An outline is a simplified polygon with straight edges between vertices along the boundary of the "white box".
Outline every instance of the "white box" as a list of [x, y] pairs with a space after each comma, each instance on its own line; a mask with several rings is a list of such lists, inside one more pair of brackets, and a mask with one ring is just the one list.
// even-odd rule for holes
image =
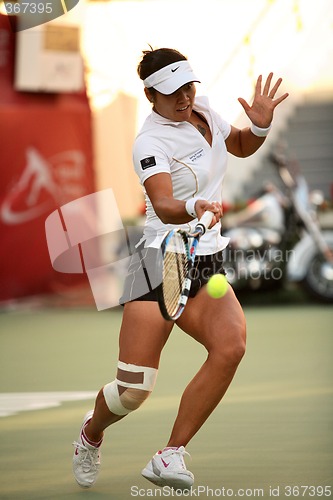
[[58, 25], [49, 23], [45, 25], [39, 26], [17, 33], [14, 86], [17, 91], [48, 92], [72, 92], [81, 91], [84, 87], [83, 62], [80, 50], [80, 30], [78, 26]]

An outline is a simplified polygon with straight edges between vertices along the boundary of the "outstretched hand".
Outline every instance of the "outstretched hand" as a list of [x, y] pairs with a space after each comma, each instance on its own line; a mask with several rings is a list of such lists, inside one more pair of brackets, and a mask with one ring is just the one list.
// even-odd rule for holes
[[253, 124], [261, 128], [268, 128], [272, 121], [275, 107], [288, 97], [288, 93], [283, 94], [282, 96], [274, 100], [274, 98], [282, 82], [282, 78], [278, 79], [274, 86], [270, 89], [273, 76], [273, 73], [269, 73], [263, 89], [262, 91], [262, 76], [260, 75], [257, 80], [255, 90], [254, 99], [251, 107], [243, 98], [239, 98], [238, 100], [244, 109], [245, 112]]

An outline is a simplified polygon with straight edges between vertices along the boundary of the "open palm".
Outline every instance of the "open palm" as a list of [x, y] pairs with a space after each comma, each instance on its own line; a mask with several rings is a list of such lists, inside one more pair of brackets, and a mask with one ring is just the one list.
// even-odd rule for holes
[[288, 97], [288, 93], [283, 94], [280, 98], [274, 99], [275, 96], [282, 82], [282, 78], [278, 79], [273, 87], [271, 88], [273, 73], [270, 73], [267, 78], [263, 90], [262, 89], [262, 76], [260, 75], [257, 80], [255, 88], [255, 92], [253, 102], [251, 107], [243, 98], [239, 98], [238, 100], [244, 109], [245, 112], [253, 124], [261, 128], [265, 128], [269, 127], [272, 121], [275, 107]]

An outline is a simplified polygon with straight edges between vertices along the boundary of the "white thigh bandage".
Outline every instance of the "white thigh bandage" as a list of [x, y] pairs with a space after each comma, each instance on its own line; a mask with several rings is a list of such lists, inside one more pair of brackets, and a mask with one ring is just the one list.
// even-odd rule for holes
[[103, 387], [103, 392], [106, 403], [110, 411], [117, 415], [126, 415], [140, 406], [153, 390], [156, 381], [158, 369], [139, 366], [131, 364], [127, 364], [119, 361], [118, 366], [117, 378], [112, 382]]

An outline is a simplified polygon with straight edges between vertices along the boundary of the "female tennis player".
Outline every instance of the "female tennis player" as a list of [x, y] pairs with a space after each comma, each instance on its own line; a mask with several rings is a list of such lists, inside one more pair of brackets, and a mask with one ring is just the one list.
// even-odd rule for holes
[[[249, 104], [240, 97], [239, 101], [250, 121], [249, 127], [237, 130], [212, 110], [206, 97], [196, 97], [195, 82], [199, 82], [185, 56], [173, 49], [162, 48], [144, 52], [137, 72], [143, 81], [145, 95], [152, 104], [152, 109], [136, 139], [134, 146], [134, 167], [142, 185], [146, 199], [146, 221], [143, 238], [133, 259], [127, 276], [123, 298], [124, 309], [119, 344], [119, 359], [115, 381], [105, 385], [97, 395], [95, 409], [88, 412], [83, 421], [78, 440], [74, 444], [73, 471], [79, 485], [88, 488], [96, 481], [100, 466], [100, 449], [105, 429], [139, 407], [148, 397], [154, 388], [162, 350], [175, 324], [207, 349], [207, 359], [185, 389], [169, 439], [156, 445], [160, 448], [143, 469], [142, 475], [156, 485], [172, 487], [176, 489], [190, 489], [194, 481], [193, 474], [186, 468], [184, 456], [188, 454], [185, 448], [224, 396], [232, 380], [245, 351], [246, 325], [242, 309], [231, 287], [221, 299], [211, 298], [205, 289], [210, 275], [223, 272], [222, 251], [229, 241], [221, 235], [222, 197], [222, 185], [227, 165], [227, 153], [240, 157], [248, 157], [258, 150], [268, 135], [276, 106], [286, 99], [288, 94], [275, 98], [281, 83], [280, 77], [274, 85], [272, 72], [263, 84], [261, 75], [257, 80], [253, 102]], [[188, 301], [183, 313], [175, 322], [163, 318], [157, 300], [158, 281], [153, 272], [163, 237], [167, 230], [177, 227], [190, 231], [205, 211], [213, 211], [213, 219], [208, 229], [200, 240], [195, 261], [195, 271]]]

